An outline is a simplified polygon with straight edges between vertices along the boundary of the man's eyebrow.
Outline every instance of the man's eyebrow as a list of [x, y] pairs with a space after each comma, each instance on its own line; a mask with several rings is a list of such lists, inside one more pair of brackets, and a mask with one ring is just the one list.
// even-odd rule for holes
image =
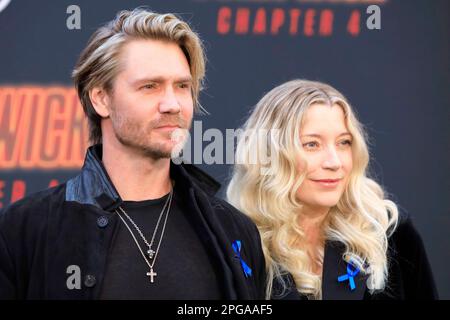
[[[132, 81], [133, 84], [137, 84], [153, 82], [160, 83], [167, 81], [167, 78], [157, 76], [155, 77], [146, 77], [138, 79]], [[190, 76], [186, 76], [184, 77], [176, 78], [174, 82], [177, 83], [192, 82], [192, 77]]]
[[193, 80], [191, 76], [186, 76], [188, 77], [182, 77], [174, 81], [177, 83], [190, 82], [194, 81]]
[[[304, 134], [300, 136], [303, 137], [312, 137], [321, 138], [323, 137], [319, 134], [311, 133], [307, 133], [309, 134]], [[343, 136], [348, 135], [352, 136], [351, 133], [347, 132], [344, 132], [338, 135], [338, 137], [339, 137]]]

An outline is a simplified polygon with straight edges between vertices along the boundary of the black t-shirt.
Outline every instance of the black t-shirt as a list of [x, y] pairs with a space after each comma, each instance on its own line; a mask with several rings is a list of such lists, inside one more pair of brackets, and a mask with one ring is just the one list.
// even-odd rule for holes
[[[183, 201], [175, 186], [174, 193], [165, 231], [153, 269], [156, 274], [153, 284], [147, 274], [150, 270], [131, 235], [123, 222], [119, 219], [120, 226], [116, 237], [113, 241], [113, 246], [108, 257], [106, 271], [99, 299], [219, 299], [223, 298], [216, 268], [189, 219], [189, 213], [184, 208]], [[142, 201], [125, 201], [122, 206], [126, 213], [131, 217], [150, 243], [160, 213], [169, 195], [167, 195], [159, 199]], [[146, 253], [148, 249], [136, 230], [122, 212], [122, 216], [132, 230], [144, 253]], [[156, 250], [157, 245], [164, 221], [163, 215], [152, 249]]]

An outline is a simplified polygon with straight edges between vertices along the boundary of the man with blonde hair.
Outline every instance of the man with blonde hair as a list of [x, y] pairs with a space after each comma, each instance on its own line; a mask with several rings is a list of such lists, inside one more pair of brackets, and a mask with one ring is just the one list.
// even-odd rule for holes
[[73, 77], [77, 91], [88, 120], [91, 143], [81, 173], [66, 183], [30, 196], [11, 205], [0, 217], [0, 298], [41, 299], [260, 299], [264, 298], [265, 268], [259, 234], [252, 221], [230, 205], [214, 196], [219, 187], [217, 182], [194, 166], [186, 164], [176, 165], [169, 159], [178, 142], [171, 138], [176, 130], [189, 130], [194, 111], [200, 109], [198, 98], [205, 72], [205, 61], [201, 40], [188, 24], [172, 14], [160, 14], [142, 9], [119, 12], [115, 19], [97, 30], [90, 39], [73, 71]]

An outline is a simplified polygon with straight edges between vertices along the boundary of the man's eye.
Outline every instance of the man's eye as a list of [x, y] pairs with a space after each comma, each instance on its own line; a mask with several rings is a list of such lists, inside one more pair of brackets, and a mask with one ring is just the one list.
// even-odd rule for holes
[[143, 86], [142, 85], [141, 89], [152, 89], [156, 88], [156, 84], [147, 84]]
[[179, 83], [179, 88], [184, 89], [188, 89], [190, 88], [190, 84], [186, 83], [181, 83], [180, 85]]

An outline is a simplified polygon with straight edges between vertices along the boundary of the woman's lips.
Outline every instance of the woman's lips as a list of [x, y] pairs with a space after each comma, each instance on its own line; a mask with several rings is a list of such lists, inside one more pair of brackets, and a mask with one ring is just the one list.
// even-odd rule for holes
[[311, 179], [312, 181], [317, 183], [322, 186], [328, 188], [332, 188], [336, 187], [339, 183], [341, 179], [322, 179], [314, 180], [316, 179]]

